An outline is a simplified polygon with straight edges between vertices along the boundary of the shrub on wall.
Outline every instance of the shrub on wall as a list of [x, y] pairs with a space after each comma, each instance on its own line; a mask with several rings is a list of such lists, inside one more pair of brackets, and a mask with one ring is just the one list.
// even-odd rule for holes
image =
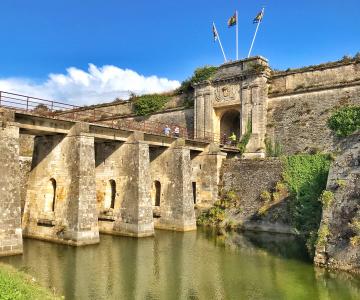
[[140, 96], [135, 96], [130, 100], [134, 101], [134, 110], [136, 115], [140, 116], [144, 116], [161, 110], [169, 99], [170, 99], [171, 95], [169, 94], [149, 94]]
[[341, 137], [345, 137], [351, 134], [360, 129], [360, 106], [348, 106], [338, 110], [329, 117], [328, 124], [329, 128], [335, 132], [337, 136]]
[[307, 240], [307, 245], [312, 254], [314, 253], [314, 244], [317, 238], [317, 231], [321, 220], [322, 204], [319, 200], [323, 192], [326, 188], [327, 179], [331, 161], [329, 155], [319, 154], [312, 155], [306, 154], [283, 157], [284, 167], [283, 177], [289, 189], [291, 200], [291, 207], [290, 212], [293, 225], [298, 231], [304, 235]]
[[252, 124], [250, 119], [247, 124], [246, 132], [242, 137], [237, 146], [239, 150], [241, 156], [244, 152], [245, 153], [247, 145], [250, 140], [252, 132]]
[[183, 81], [181, 85], [178, 89], [177, 91], [179, 94], [193, 92], [193, 88], [192, 85], [207, 80], [211, 79], [215, 72], [217, 71], [218, 67], [212, 66], [205, 66], [196, 69], [191, 77]]

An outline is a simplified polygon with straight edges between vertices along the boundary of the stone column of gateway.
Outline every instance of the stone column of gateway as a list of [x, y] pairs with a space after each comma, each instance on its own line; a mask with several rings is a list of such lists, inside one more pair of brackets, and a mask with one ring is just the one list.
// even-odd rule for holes
[[[209, 80], [199, 83], [194, 86], [195, 90], [195, 108], [194, 125], [196, 137], [201, 138], [207, 135], [211, 135], [220, 140], [222, 136], [234, 132], [239, 132], [240, 137], [249, 130], [251, 130], [251, 137], [246, 149], [245, 154], [246, 158], [265, 156], [265, 147], [264, 142], [266, 133], [268, 89], [268, 80], [270, 76], [270, 69], [268, 65], [268, 61], [262, 57], [253, 57], [248, 59], [232, 62], [221, 65], [213, 77]], [[231, 111], [232, 117], [241, 121], [236, 123], [229, 121], [234, 128], [226, 124], [226, 128], [222, 128], [222, 124], [226, 123], [221, 119], [228, 116]], [[238, 116], [233, 116], [234, 112], [238, 112]]]
[[23, 250], [22, 238], [21, 221], [20, 196], [19, 183], [19, 129], [14, 123], [14, 113], [1, 109], [0, 112], [0, 217], [0, 256], [21, 254]]
[[34, 152], [31, 171], [29, 177], [23, 220], [23, 230], [24, 236], [47, 240], [76, 246], [97, 243], [99, 242], [99, 233], [96, 207], [94, 138], [89, 132], [89, 125], [84, 123], [76, 123], [66, 135], [39, 136], [35, 138]]

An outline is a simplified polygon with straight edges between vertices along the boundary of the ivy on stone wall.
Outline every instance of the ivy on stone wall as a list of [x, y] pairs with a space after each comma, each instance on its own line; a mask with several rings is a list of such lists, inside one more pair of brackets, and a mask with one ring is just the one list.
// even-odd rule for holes
[[360, 106], [347, 106], [349, 107], [344, 107], [338, 110], [331, 115], [328, 121], [328, 125], [330, 129], [334, 131], [337, 136], [342, 137], [346, 137], [360, 129]]
[[292, 219], [293, 226], [307, 239], [307, 246], [311, 253], [314, 254], [314, 247], [317, 237], [317, 231], [320, 225], [322, 209], [321, 196], [326, 187], [331, 160], [330, 155], [320, 154], [311, 155], [307, 154], [289, 156], [283, 158], [284, 169], [283, 176], [284, 180], [288, 187], [291, 199], [291, 205], [290, 212]]
[[167, 101], [171, 98], [171, 94], [148, 94], [146, 95], [138, 96], [134, 96], [130, 99], [133, 101], [135, 114], [139, 116], [144, 116], [152, 113], [157, 112], [164, 108], [165, 105]]
[[240, 141], [239, 142], [237, 146], [239, 150], [241, 156], [244, 152], [245, 153], [247, 145], [249, 142], [251, 137], [252, 131], [252, 124], [250, 119], [247, 124], [246, 131], [246, 133], [242, 136]]

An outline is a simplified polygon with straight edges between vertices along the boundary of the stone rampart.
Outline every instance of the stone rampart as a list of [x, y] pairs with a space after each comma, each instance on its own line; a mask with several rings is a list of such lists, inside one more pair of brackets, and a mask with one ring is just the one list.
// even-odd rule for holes
[[327, 127], [327, 121], [333, 111], [346, 105], [360, 105], [360, 61], [353, 60], [349, 62], [339, 62], [326, 65], [321, 65], [288, 72], [284, 72], [273, 75], [269, 89], [269, 95], [267, 115], [267, 138], [273, 142], [278, 142], [282, 147], [286, 154], [291, 154], [303, 152], [322, 151], [334, 151], [337, 139], [334, 135]]
[[346, 60], [332, 63], [324, 64], [296, 69], [283, 72], [273, 72], [269, 84], [269, 97], [271, 98], [286, 94], [305, 92], [309, 90], [318, 90], [322, 89], [340, 87], [349, 85], [360, 84], [360, 60]]

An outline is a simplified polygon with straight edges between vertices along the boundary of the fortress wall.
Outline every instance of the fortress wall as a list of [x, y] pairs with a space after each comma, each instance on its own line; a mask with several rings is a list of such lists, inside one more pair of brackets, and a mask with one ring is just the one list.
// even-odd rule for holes
[[[94, 116], [95, 113], [96, 118], [114, 118], [130, 116], [134, 115], [134, 102], [127, 100], [115, 100], [117, 101], [106, 103], [102, 103], [95, 105], [89, 106], [85, 106], [75, 110], [72, 110], [71, 113], [63, 113], [59, 112], [58, 115], [67, 116], [72, 116], [75, 112], [79, 116], [83, 116], [83, 121]], [[170, 110], [184, 107], [186, 102], [187, 96], [177, 95], [170, 98], [163, 108], [166, 110]]]
[[177, 125], [180, 127], [186, 128], [189, 132], [193, 131], [194, 125], [194, 108], [188, 109], [181, 109], [156, 113], [149, 116], [143, 117], [131, 117], [126, 119], [138, 121], [144, 121], [160, 123], [171, 125]]
[[279, 72], [275, 72], [271, 78], [269, 88], [269, 97], [274, 97], [278, 95], [286, 94], [295, 92], [306, 91], [309, 89], [316, 89], [328, 87], [333, 87], [338, 85], [351, 84], [356, 82], [360, 82], [360, 60], [352, 60], [347, 62], [342, 61], [294, 70], [295, 71]]
[[345, 105], [354, 104], [360, 105], [360, 84], [358, 86], [304, 93], [273, 98], [268, 102], [267, 123], [267, 137], [274, 141], [278, 142], [282, 145], [284, 153], [291, 154], [302, 152], [308, 152], [313, 150], [328, 151], [334, 151], [337, 139], [327, 126], [327, 121], [333, 111]]

